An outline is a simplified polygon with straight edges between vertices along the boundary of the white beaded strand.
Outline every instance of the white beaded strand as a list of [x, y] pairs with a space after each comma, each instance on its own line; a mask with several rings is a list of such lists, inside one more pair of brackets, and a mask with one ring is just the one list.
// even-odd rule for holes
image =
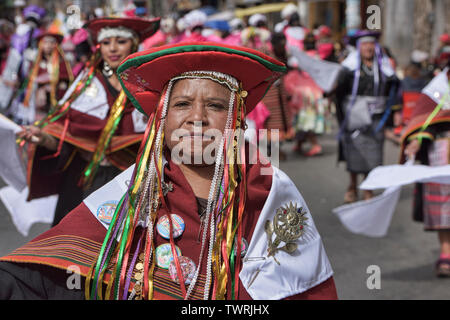
[[[205, 71], [194, 71], [185, 73], [170, 80], [164, 99], [160, 125], [155, 141], [156, 142], [151, 157], [145, 188], [144, 197], [150, 189], [149, 198], [149, 209], [146, 219], [147, 230], [149, 239], [153, 239], [153, 223], [150, 215], [154, 202], [158, 197], [158, 191], [153, 192], [156, 185], [156, 155], [160, 155], [162, 151], [163, 141], [161, 141], [161, 137], [165, 124], [165, 119], [167, 114], [169, 98], [174, 82], [179, 79], [196, 78], [205, 78], [226, 85], [231, 91], [229, 106], [225, 130], [229, 130], [231, 128], [235, 97], [235, 93], [238, 89], [238, 83], [236, 79], [228, 75], [219, 72]], [[216, 158], [215, 169], [209, 193], [205, 220], [206, 224], [203, 231], [201, 250], [198, 263], [195, 274], [188, 288], [185, 299], [188, 299], [196, 284], [202, 262], [202, 258], [205, 247], [209, 224], [210, 235], [207, 262], [207, 272], [206, 283], [204, 293], [204, 299], [207, 300], [209, 296], [212, 274], [212, 254], [215, 238], [215, 225], [214, 212], [217, 205], [217, 196], [219, 192], [220, 184], [222, 182], [224, 165], [224, 153], [225, 137], [223, 136], [221, 140], [220, 147]]]
[[[212, 264], [212, 251], [215, 239], [215, 230], [214, 209], [216, 206], [217, 191], [219, 176], [222, 176], [223, 164], [223, 150], [225, 142], [225, 137], [222, 135], [220, 146], [216, 157], [215, 170], [209, 193], [205, 219], [206, 221], [206, 225], [203, 231], [202, 240], [202, 244], [199, 260], [195, 274], [187, 291], [185, 299], [188, 299], [194, 287], [198, 277], [202, 261], [200, 259], [203, 255], [203, 252], [205, 247], [208, 228], [208, 221], [210, 228], [210, 237], [207, 264], [207, 275], [204, 293], [204, 300], [207, 300], [209, 296], [210, 285], [212, 274], [211, 270]], [[234, 98], [235, 94], [232, 90], [230, 99], [226, 125], [225, 126], [225, 130], [230, 129], [231, 127], [234, 104]]]
[[[210, 228], [211, 237], [210, 240], [210, 245], [208, 255], [208, 263], [206, 285], [204, 295], [204, 300], [207, 300], [209, 296], [210, 284], [212, 275], [211, 267], [212, 269], [212, 252], [215, 239], [215, 223], [214, 214], [212, 214], [212, 218]], [[227, 120], [226, 129], [230, 129], [231, 127], [234, 104], [235, 93], [232, 90], [231, 94], [229, 106], [229, 111]], [[221, 151], [220, 160], [219, 165], [220, 163], [219, 173], [220, 171], [220, 177], [224, 177], [223, 176], [224, 160], [223, 148], [225, 143], [225, 139], [223, 139], [221, 143]], [[215, 207], [221, 204], [216, 204], [213, 208]], [[220, 184], [222, 181], [222, 179], [220, 179]], [[215, 178], [218, 179], [219, 175]], [[218, 187], [221, 188], [219, 183]], [[215, 203], [217, 200], [215, 198]], [[216, 181], [217, 184], [217, 179]]]

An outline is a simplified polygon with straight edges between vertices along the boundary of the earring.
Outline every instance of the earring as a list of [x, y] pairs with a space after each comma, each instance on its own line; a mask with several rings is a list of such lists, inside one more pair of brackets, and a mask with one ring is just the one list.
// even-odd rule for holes
[[113, 70], [110, 66], [106, 61], [104, 61], [103, 66], [102, 73], [108, 78], [112, 76], [113, 74]]

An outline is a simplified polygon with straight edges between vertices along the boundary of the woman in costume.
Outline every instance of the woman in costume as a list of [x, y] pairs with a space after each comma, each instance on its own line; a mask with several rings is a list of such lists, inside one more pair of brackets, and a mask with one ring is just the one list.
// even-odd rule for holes
[[[337, 299], [332, 270], [313, 220], [301, 195], [291, 180], [281, 171], [257, 156], [256, 150], [242, 144], [245, 115], [253, 109], [269, 87], [286, 70], [285, 65], [253, 49], [204, 42], [163, 46], [129, 56], [117, 70], [126, 93], [138, 109], [150, 117], [136, 163], [109, 183], [92, 194], [57, 226], [2, 259], [0, 269], [9, 271], [0, 273], [0, 298], [20, 295], [20, 267], [30, 270], [27, 274], [42, 277], [44, 286], [52, 279], [35, 265], [52, 270], [68, 268], [75, 265], [86, 280], [81, 291], [67, 290], [66, 296], [95, 299]], [[64, 291], [65, 285], [55, 273], [52, 292]], [[99, 218], [108, 208], [115, 213], [109, 226]], [[60, 241], [69, 245], [75, 259], [69, 258], [69, 252]], [[33, 250], [40, 250], [41, 254], [31, 257]], [[19, 265], [27, 260], [30, 264]]]
[[[359, 175], [365, 176], [373, 169], [382, 164], [383, 158], [384, 132], [384, 126], [390, 113], [390, 108], [397, 97], [398, 83], [395, 73], [387, 58], [383, 54], [377, 40], [379, 33], [367, 31], [362, 31], [353, 36], [356, 42], [357, 50], [350, 54], [342, 64], [345, 68], [339, 77], [336, 90], [336, 113], [340, 128], [338, 137], [339, 141], [339, 161], [345, 161], [349, 175], [349, 184], [343, 200], [348, 204], [358, 200], [357, 188]], [[363, 199], [367, 200], [373, 197], [373, 192], [364, 189]]]
[[323, 25], [318, 28], [317, 43], [317, 50], [319, 55], [322, 60], [337, 62], [337, 58], [335, 52], [335, 44], [332, 37], [332, 31], [327, 25]]
[[[448, 165], [450, 157], [450, 82], [450, 65], [440, 73], [423, 89], [414, 109], [410, 120], [402, 137], [402, 161], [406, 161], [406, 157], [418, 160], [425, 165], [436, 166]], [[437, 231], [440, 245], [440, 256], [436, 264], [436, 275], [440, 277], [450, 277], [450, 186], [445, 184], [431, 183], [416, 184], [414, 195], [414, 212], [413, 217], [415, 221], [423, 222], [425, 231]]]
[[287, 46], [290, 47], [297, 47], [303, 50], [304, 48], [304, 41], [306, 34], [310, 32], [308, 29], [302, 26], [300, 19], [299, 12], [293, 12], [289, 17], [287, 25], [283, 29], [282, 33], [286, 36]]
[[248, 22], [248, 26], [242, 30], [241, 35], [241, 44], [247, 47], [258, 50], [268, 55], [272, 51], [271, 40], [271, 33], [267, 27], [267, 19], [265, 15], [257, 13], [250, 16]]
[[70, 63], [66, 60], [65, 55], [61, 47], [64, 36], [56, 31], [49, 30], [37, 36], [38, 44], [38, 52], [33, 64], [28, 74], [26, 79], [16, 95], [16, 99], [12, 103], [9, 113], [16, 123], [27, 125], [32, 123], [45, 117], [52, 107], [56, 105], [58, 100], [61, 99], [67, 89], [73, 80], [73, 76]]
[[143, 41], [142, 45], [142, 49], [145, 50], [149, 49], [153, 47], [164, 45], [171, 43], [176, 36], [177, 36], [177, 32], [176, 28], [175, 21], [172, 17], [161, 18], [160, 28], [155, 34]]
[[158, 19], [150, 21], [138, 19], [116, 18], [103, 18], [90, 21], [85, 27], [92, 35], [97, 50], [92, 56], [86, 68], [82, 71], [56, 107], [52, 108], [49, 114], [35, 126], [29, 126], [17, 135], [22, 139], [22, 144], [26, 141], [30, 142], [28, 170], [29, 192], [28, 200], [55, 194], [59, 195], [53, 225], [55, 225], [91, 192], [109, 181], [123, 170], [133, 163], [146, 123], [142, 116], [135, 111], [122, 89], [115, 72], [121, 61], [137, 50], [139, 42], [155, 32], [159, 23]]
[[72, 41], [75, 47], [74, 52], [74, 58], [75, 62], [73, 68], [73, 72], [75, 76], [78, 76], [80, 72], [84, 69], [92, 54], [92, 49], [89, 37], [89, 32], [85, 29], [81, 28], [76, 31], [72, 37]]
[[203, 36], [204, 25], [207, 20], [207, 15], [203, 11], [197, 10], [192, 10], [181, 18], [179, 20], [181, 24], [183, 24], [184, 29], [181, 33], [181, 36], [176, 38], [172, 39], [172, 43], [177, 42], [199, 42], [208, 41], [207, 37]]
[[[322, 153], [322, 147], [318, 140], [318, 135], [325, 133], [329, 129], [330, 117], [330, 104], [328, 98], [324, 97], [324, 93], [311, 77], [308, 73], [295, 68], [285, 77], [286, 87], [291, 96], [289, 104], [296, 113], [294, 123], [295, 134], [297, 142], [295, 150], [303, 155], [302, 147], [306, 141], [310, 143], [310, 149], [303, 154], [307, 156], [314, 156]], [[304, 40], [304, 49], [306, 54], [316, 59], [320, 59], [316, 46], [316, 41], [313, 33], [308, 33]]]
[[2, 80], [0, 84], [0, 108], [5, 109], [9, 107], [16, 91], [20, 84], [22, 84], [27, 77], [30, 69], [34, 62], [38, 45], [37, 37], [44, 31], [41, 27], [42, 22], [47, 13], [45, 9], [35, 5], [28, 5], [22, 12], [25, 21], [18, 23], [15, 31], [10, 40], [5, 69], [1, 76]]
[[242, 45], [241, 41], [241, 35], [242, 31], [245, 27], [245, 24], [243, 20], [239, 18], [235, 18], [230, 21], [229, 20], [230, 33], [229, 35], [225, 37], [223, 43], [225, 44], [241, 46]]

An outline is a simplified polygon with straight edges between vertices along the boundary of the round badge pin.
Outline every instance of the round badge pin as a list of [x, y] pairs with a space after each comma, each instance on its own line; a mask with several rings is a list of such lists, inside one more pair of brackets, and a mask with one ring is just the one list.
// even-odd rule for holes
[[[164, 269], [169, 269], [169, 265], [173, 260], [173, 256], [171, 247], [170, 243], [164, 243], [166, 244], [159, 245], [155, 250], [157, 266]], [[178, 256], [181, 256], [181, 251], [178, 246], [174, 246]]]
[[[241, 258], [243, 258], [247, 252], [248, 247], [248, 243], [246, 239], [244, 238], [242, 238], [241, 251]], [[237, 252], [236, 243], [237, 239], [235, 237], [234, 245], [236, 249], [235, 248], [235, 256]]]
[[[165, 215], [160, 218], [159, 219], [157, 223], [157, 231], [160, 235], [162, 237], [165, 239], [170, 239], [170, 230], [169, 219], [167, 215]], [[184, 221], [179, 215], [175, 214], [171, 214], [171, 218], [173, 225], [173, 238], [175, 238], [179, 237], [183, 233], [185, 229], [185, 225]]]
[[[196, 265], [195, 264], [190, 258], [184, 256], [180, 256], [179, 261], [184, 280], [186, 284], [190, 284], [195, 274]], [[170, 263], [168, 271], [171, 278], [174, 282], [179, 283], [179, 278], [177, 272], [177, 270], [174, 259], [171, 263]]]
[[97, 218], [102, 222], [108, 225], [110, 224], [114, 215], [114, 213], [118, 203], [119, 202], [115, 200], [111, 200], [106, 202], [105, 202], [98, 207], [97, 212]]

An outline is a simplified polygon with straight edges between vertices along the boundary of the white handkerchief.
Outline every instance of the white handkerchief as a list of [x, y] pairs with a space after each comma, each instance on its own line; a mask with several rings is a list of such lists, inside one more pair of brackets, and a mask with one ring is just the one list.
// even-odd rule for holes
[[26, 172], [24, 163], [23, 163], [18, 151], [18, 146], [16, 142], [16, 133], [22, 130], [22, 127], [5, 117], [0, 115], [0, 149], [2, 153], [0, 157], [0, 177], [9, 185], [20, 191], [26, 187]]

